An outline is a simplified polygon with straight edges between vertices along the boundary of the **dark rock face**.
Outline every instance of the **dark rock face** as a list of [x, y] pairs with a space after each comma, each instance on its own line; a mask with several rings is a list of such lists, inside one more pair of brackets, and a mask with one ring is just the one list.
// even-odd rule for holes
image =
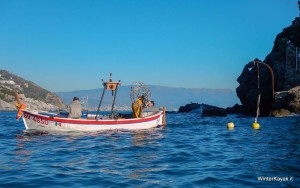
[[[300, 44], [300, 17], [297, 17], [292, 23], [292, 25], [286, 28], [280, 33], [276, 37], [272, 51], [267, 56], [264, 61], [265, 63], [269, 64], [272, 68], [274, 72], [275, 78], [275, 91], [285, 91], [300, 85], [300, 68], [299, 63], [300, 62], [296, 63], [296, 56], [299, 56]], [[298, 54], [295, 53], [298, 52]]]
[[[292, 23], [292, 25], [286, 28], [280, 33], [276, 37], [272, 51], [267, 56], [264, 61], [273, 70], [274, 78], [274, 91], [286, 91], [297, 86], [300, 86], [300, 17], [297, 17]], [[244, 68], [237, 80], [239, 84], [240, 84], [236, 90], [237, 96], [239, 97], [247, 115], [255, 115], [257, 107], [257, 103], [258, 95], [261, 94], [260, 107], [261, 115], [263, 116], [267, 115], [271, 112], [273, 103], [272, 78], [270, 71], [266, 66], [261, 66], [257, 67], [253, 62], [249, 62]], [[259, 72], [259, 82], [257, 76]]]
[[236, 90], [238, 96], [241, 102], [244, 107], [245, 113], [249, 115], [255, 115], [257, 110], [257, 104], [259, 93], [260, 95], [260, 106], [259, 104], [261, 115], [264, 116], [268, 115], [272, 107], [273, 99], [272, 77], [270, 71], [267, 67], [262, 64], [253, 62], [258, 62], [257, 58], [254, 61], [250, 62], [244, 67], [243, 71], [237, 80], [240, 85]]
[[229, 114], [243, 114], [245, 111], [243, 105], [235, 104], [235, 105], [231, 107], [227, 107], [226, 109], [226, 113]]
[[283, 116], [290, 113], [300, 113], [300, 86], [298, 86], [296, 87], [291, 89], [287, 91], [280, 92], [276, 92], [275, 95], [275, 101], [273, 105], [272, 111], [272, 115], [275, 116]]
[[223, 108], [215, 107], [212, 107], [208, 108], [204, 108], [201, 117], [226, 117], [227, 115], [226, 110]]

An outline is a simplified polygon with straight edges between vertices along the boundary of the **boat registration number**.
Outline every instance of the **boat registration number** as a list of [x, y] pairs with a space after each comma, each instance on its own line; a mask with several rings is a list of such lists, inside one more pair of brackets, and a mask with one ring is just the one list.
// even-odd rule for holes
[[[46, 120], [46, 119], [34, 116], [32, 119], [34, 121], [40, 124], [48, 125], [48, 120]], [[24, 113], [24, 118], [29, 119], [30, 121], [31, 117], [28, 113]]]

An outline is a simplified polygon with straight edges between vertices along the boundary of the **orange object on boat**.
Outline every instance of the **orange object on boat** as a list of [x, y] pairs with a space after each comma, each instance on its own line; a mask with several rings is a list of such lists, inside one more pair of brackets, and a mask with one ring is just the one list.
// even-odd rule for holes
[[16, 97], [17, 103], [15, 105], [18, 110], [18, 112], [16, 116], [16, 119], [19, 120], [23, 114], [23, 110], [27, 109], [26, 108], [26, 104], [25, 103], [21, 103], [21, 101], [20, 101], [18, 93], [16, 93]]
[[20, 119], [23, 114], [23, 110], [27, 109], [26, 108], [26, 104], [22, 103], [24, 104], [17, 104], [19, 105], [18, 112], [16, 116], [17, 121], [19, 119]]

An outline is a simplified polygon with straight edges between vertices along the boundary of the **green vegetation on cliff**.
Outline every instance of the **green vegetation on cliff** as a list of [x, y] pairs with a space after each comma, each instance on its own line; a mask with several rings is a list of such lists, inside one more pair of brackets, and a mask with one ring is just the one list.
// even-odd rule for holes
[[61, 99], [55, 94], [51, 92], [46, 90], [32, 82], [24, 79], [5, 70], [0, 70], [0, 99], [8, 103], [12, 103], [15, 99], [14, 100], [15, 93], [16, 91], [25, 95], [27, 97], [25, 98], [30, 98], [34, 100], [41, 101], [45, 103], [54, 105], [58, 107], [58, 108], [62, 108], [65, 106]]

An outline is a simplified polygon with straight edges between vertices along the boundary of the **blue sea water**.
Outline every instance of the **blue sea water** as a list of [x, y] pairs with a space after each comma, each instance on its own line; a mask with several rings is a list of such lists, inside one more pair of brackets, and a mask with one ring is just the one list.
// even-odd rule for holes
[[[232, 116], [221, 118], [201, 118], [197, 113], [177, 114], [167, 114], [168, 126], [156, 129], [141, 131], [110, 131], [87, 133], [70, 133], [26, 131], [22, 121], [15, 121], [15, 112], [0, 112], [0, 187], [300, 187], [300, 116], [284, 118], [258, 118], [262, 129], [258, 130], [252, 129], [253, 118], [239, 118]], [[234, 130], [227, 130], [227, 124], [230, 120], [236, 124]]]

